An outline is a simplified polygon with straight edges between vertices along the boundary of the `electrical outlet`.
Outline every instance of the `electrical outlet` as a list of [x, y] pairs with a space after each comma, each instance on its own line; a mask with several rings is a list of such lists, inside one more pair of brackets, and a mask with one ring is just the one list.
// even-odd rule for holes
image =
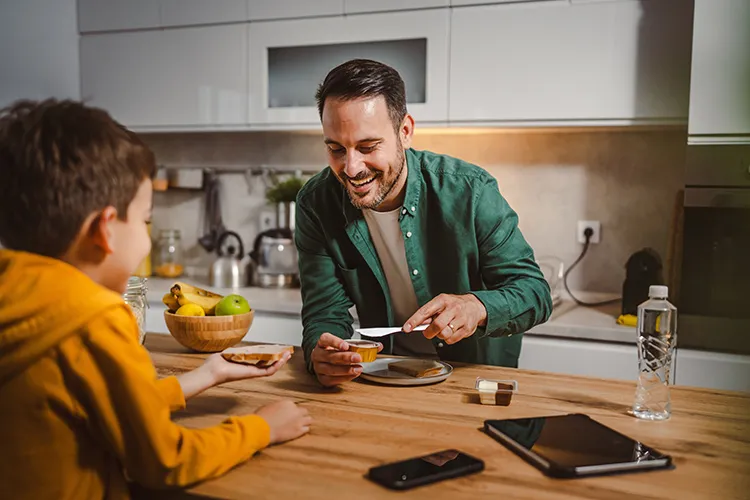
[[591, 228], [593, 230], [593, 234], [589, 240], [591, 244], [595, 244], [600, 242], [601, 230], [601, 226], [600, 221], [578, 221], [577, 230], [577, 241], [580, 243], [585, 243], [586, 239], [584, 233], [587, 228]]

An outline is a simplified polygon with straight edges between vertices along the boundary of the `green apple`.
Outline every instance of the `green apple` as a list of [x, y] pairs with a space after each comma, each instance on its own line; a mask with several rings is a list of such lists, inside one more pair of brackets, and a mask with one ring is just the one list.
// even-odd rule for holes
[[236, 294], [226, 295], [216, 306], [215, 315], [218, 316], [235, 315], [247, 313], [251, 310], [249, 304], [245, 298]]

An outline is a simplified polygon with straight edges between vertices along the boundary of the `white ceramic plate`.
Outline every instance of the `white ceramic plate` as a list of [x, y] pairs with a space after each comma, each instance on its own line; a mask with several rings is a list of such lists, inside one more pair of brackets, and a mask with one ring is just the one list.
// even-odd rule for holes
[[445, 380], [452, 374], [453, 368], [450, 364], [437, 360], [443, 367], [440, 373], [432, 376], [418, 378], [399, 372], [388, 370], [388, 364], [395, 361], [400, 360], [411, 359], [407, 358], [378, 357], [373, 363], [362, 363], [363, 371], [359, 378], [374, 382], [387, 385], [408, 386], [416, 386], [434, 384]]

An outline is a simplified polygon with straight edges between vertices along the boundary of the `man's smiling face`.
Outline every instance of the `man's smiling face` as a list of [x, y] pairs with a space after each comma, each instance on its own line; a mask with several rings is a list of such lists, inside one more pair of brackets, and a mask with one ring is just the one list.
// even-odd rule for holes
[[406, 174], [405, 169], [405, 147], [391, 120], [385, 99], [381, 96], [367, 98], [360, 98], [349, 100], [330, 98], [326, 100], [322, 116], [322, 123], [329, 163], [338, 180], [344, 185], [353, 205], [359, 209], [377, 209], [403, 183], [402, 174]]

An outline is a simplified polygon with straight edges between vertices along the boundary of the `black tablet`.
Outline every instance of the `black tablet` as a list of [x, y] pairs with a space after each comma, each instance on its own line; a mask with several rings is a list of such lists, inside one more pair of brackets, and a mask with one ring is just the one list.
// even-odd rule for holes
[[647, 470], [673, 467], [671, 457], [626, 436], [581, 413], [556, 416], [535, 418], [493, 420], [485, 420], [484, 431], [549, 476], [566, 478]]

